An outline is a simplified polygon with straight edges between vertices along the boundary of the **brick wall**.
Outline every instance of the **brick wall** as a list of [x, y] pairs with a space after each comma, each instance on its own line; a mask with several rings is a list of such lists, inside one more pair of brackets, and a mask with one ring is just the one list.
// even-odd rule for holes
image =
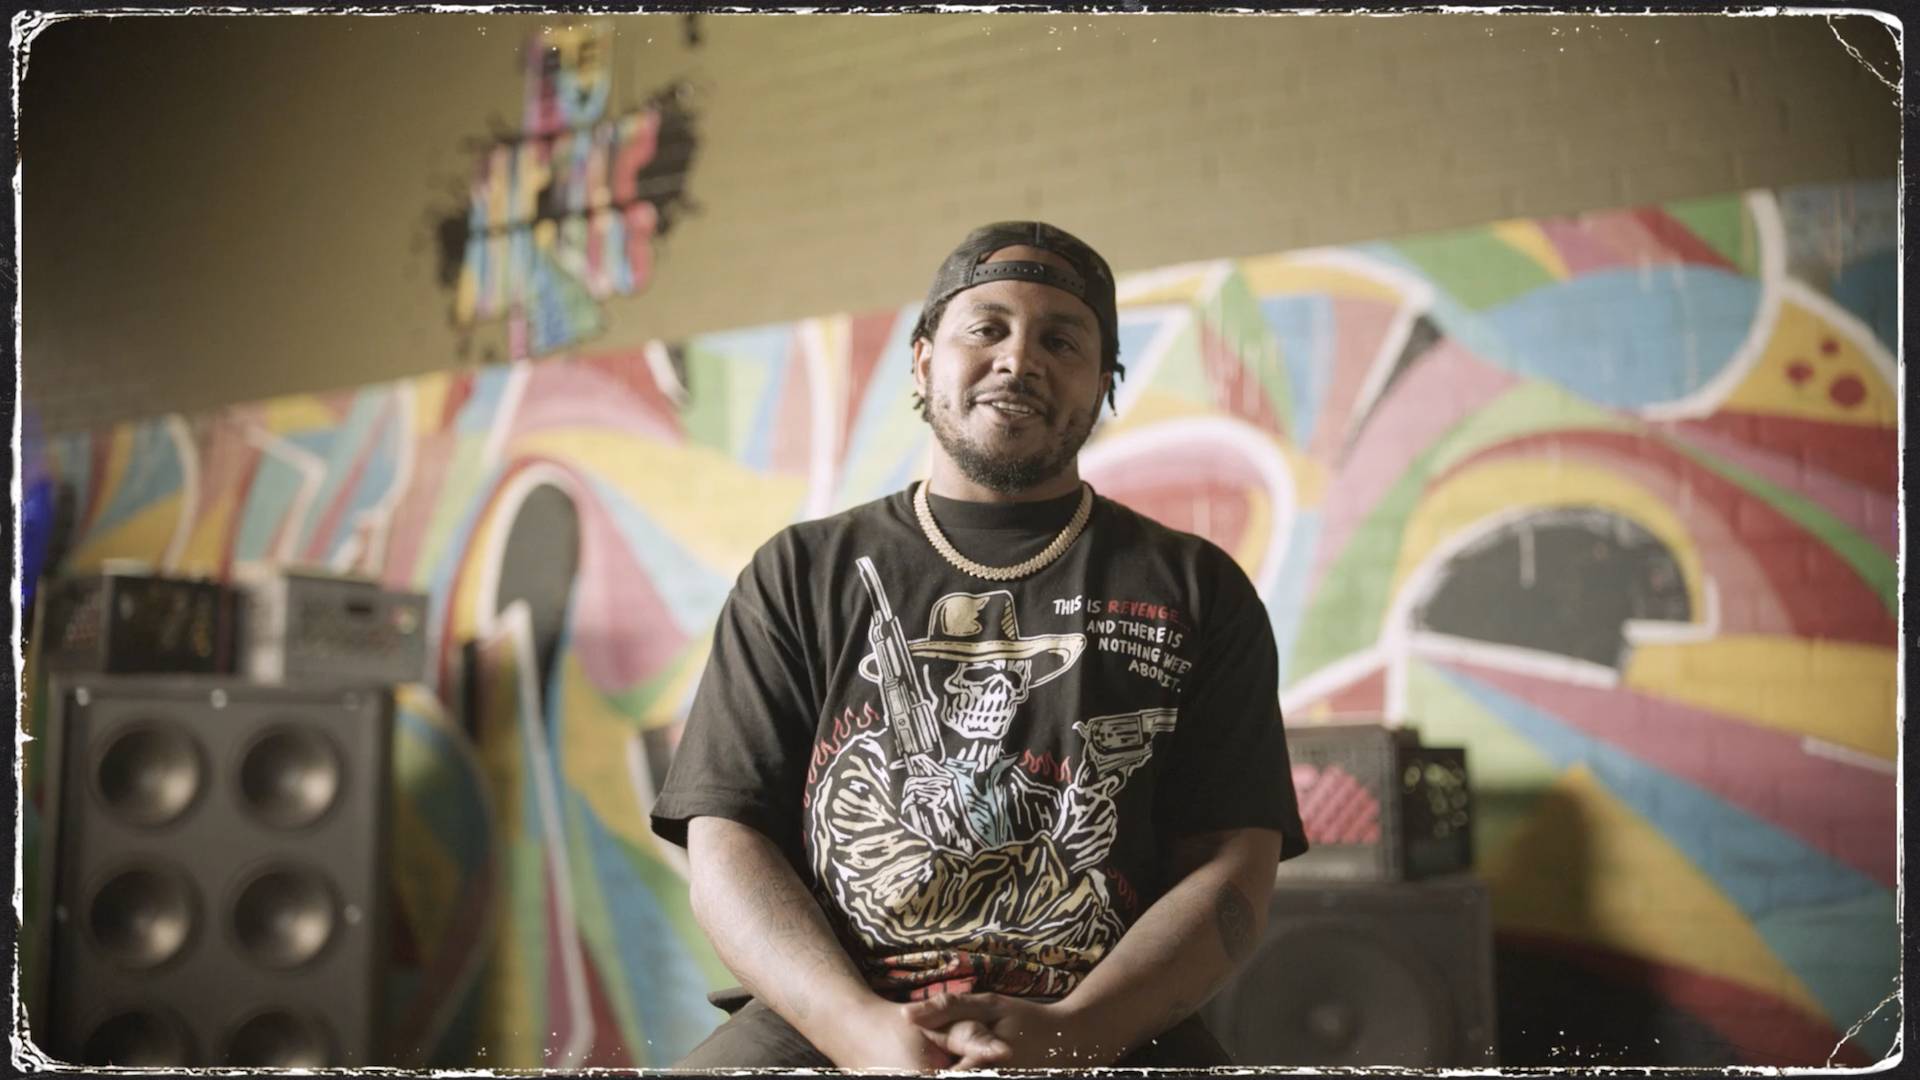
[[[910, 301], [935, 261], [968, 225], [998, 216], [1044, 215], [1095, 240], [1119, 271], [1764, 186], [1893, 175], [1899, 121], [1894, 93], [1845, 50], [1843, 37], [1886, 73], [1898, 69], [1890, 30], [1867, 17], [1601, 17], [1472, 15], [1384, 17], [1178, 15], [700, 16], [695, 46], [677, 15], [616, 19], [614, 101], [630, 107], [671, 78], [693, 79], [700, 142], [687, 189], [701, 209], [656, 243], [656, 278], [641, 294], [608, 302], [596, 349]], [[519, 120], [522, 43], [563, 16], [424, 15], [395, 17], [152, 17], [61, 21], [34, 39], [23, 92], [23, 379], [28, 410], [52, 431], [393, 378], [504, 355], [502, 334], [485, 326], [464, 355], [449, 320], [451, 297], [435, 280], [433, 219], [459, 208], [474, 160], [466, 141]]]

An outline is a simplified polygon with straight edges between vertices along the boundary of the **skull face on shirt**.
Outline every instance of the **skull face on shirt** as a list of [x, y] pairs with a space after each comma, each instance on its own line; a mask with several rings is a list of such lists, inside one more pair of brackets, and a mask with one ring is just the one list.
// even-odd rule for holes
[[999, 741], [1006, 735], [1016, 710], [1028, 699], [1031, 682], [1032, 660], [993, 659], [959, 663], [942, 684], [945, 696], [939, 718], [949, 729], [966, 738]]

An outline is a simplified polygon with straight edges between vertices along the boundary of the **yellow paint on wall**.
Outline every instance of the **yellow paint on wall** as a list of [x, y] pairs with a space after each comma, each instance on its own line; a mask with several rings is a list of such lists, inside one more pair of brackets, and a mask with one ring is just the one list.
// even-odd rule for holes
[[755, 472], [732, 458], [705, 447], [664, 444], [605, 430], [556, 430], [531, 433], [512, 442], [512, 455], [535, 454], [580, 464], [625, 495], [711, 571], [730, 575], [737, 572], [768, 537], [801, 515], [807, 493], [806, 477]]
[[572, 651], [564, 653], [561, 675], [561, 766], [564, 779], [592, 808], [605, 828], [642, 850], [652, 850], [652, 835], [628, 771], [628, 743], [640, 728], [608, 701], [591, 682]]
[[1411, 517], [1403, 536], [1392, 591], [1397, 595], [1411, 572], [1423, 564], [1439, 544], [1490, 516], [1510, 510], [1588, 507], [1610, 510], [1644, 527], [1662, 542], [1674, 556], [1685, 582], [1692, 612], [1705, 611], [1702, 562], [1686, 527], [1664, 502], [1639, 485], [1605, 469], [1575, 462], [1530, 460], [1526, 461], [1497, 461], [1471, 468], [1432, 489]]
[[1192, 274], [1173, 278], [1149, 291], [1136, 294], [1128, 294], [1126, 278], [1117, 280], [1117, 291], [1127, 298], [1118, 305], [1122, 312], [1130, 307], [1163, 304], [1180, 304], [1196, 302], [1209, 273], [1205, 268], [1195, 270]]
[[1156, 387], [1145, 391], [1130, 405], [1126, 413], [1101, 425], [1094, 443], [1170, 420], [1192, 418], [1213, 418], [1220, 415], [1218, 410], [1203, 403], [1194, 402]]
[[1494, 921], [1499, 930], [1546, 934], [1708, 974], [1785, 1000], [1818, 1018], [1825, 1014], [1809, 990], [1775, 954], [1739, 908], [1655, 827], [1609, 792], [1584, 765], [1574, 765], [1541, 794], [1531, 814], [1509, 842], [1478, 861], [1491, 890]]
[[1805, 419], [1869, 426], [1891, 426], [1897, 421], [1897, 397], [1879, 371], [1847, 332], [1802, 304], [1786, 298], [1780, 305], [1778, 318], [1757, 362], [1724, 402], [1726, 408]]
[[679, 712], [680, 704], [690, 700], [694, 685], [704, 672], [712, 645], [712, 632], [710, 628], [698, 641], [689, 641], [685, 653], [676, 661], [672, 676], [646, 714], [637, 719], [640, 730], [654, 730], [678, 723], [682, 718]]
[[538, 1061], [543, 1040], [538, 1032], [546, 971], [534, 969], [534, 961], [544, 950], [547, 925], [542, 913], [516, 911], [516, 876], [538, 872], [529, 856], [545, 848], [545, 837], [527, 835], [523, 806], [528, 764], [519, 703], [520, 674], [512, 638], [505, 635], [480, 643], [483, 695], [480, 738], [476, 748], [496, 809], [498, 851], [503, 858], [496, 896], [503, 907], [490, 954], [491, 971], [482, 981], [476, 1021], [487, 1049], [484, 1061], [511, 1066]]
[[1290, 468], [1294, 486], [1295, 507], [1299, 509], [1317, 508], [1324, 502], [1329, 481], [1329, 469], [1325, 463], [1288, 447], [1282, 447], [1281, 451]]
[[465, 559], [458, 568], [449, 599], [448, 640], [464, 641], [475, 636], [478, 626], [477, 599], [482, 582], [491, 576], [486, 555], [493, 548], [495, 531], [506, 526], [497, 504], [488, 507], [475, 524]]
[[[463, 881], [459, 870], [408, 798], [393, 799], [392, 872], [399, 901], [426, 963], [437, 954], [450, 928], [446, 917], [455, 910]], [[395, 784], [396, 792], [407, 792], [406, 786]]]
[[[844, 425], [848, 379], [850, 378], [852, 317], [847, 314], [809, 320], [818, 335], [821, 369], [817, 375], [810, 371], [800, 373], [809, 381], [819, 377], [824, 384], [824, 396], [829, 412], [826, 416], [810, 415], [815, 411], [809, 406], [809, 424], [825, 424], [836, 440], [835, 453], [842, 449], [836, 444]], [[806, 392], [812, 393], [810, 384]]]
[[289, 395], [262, 402], [261, 424], [269, 431], [278, 434], [337, 428], [342, 419], [316, 395]]
[[1496, 223], [1489, 227], [1491, 232], [1498, 239], [1532, 259], [1557, 280], [1564, 281], [1570, 277], [1569, 271], [1557, 250], [1535, 221], [1523, 219], [1515, 219]]
[[108, 559], [136, 559], [148, 561], [157, 569], [173, 536], [182, 509], [182, 497], [178, 494], [171, 494], [160, 499], [109, 529], [90, 535], [62, 563], [64, 573], [84, 573], [98, 570]]
[[413, 413], [412, 429], [418, 436], [440, 432], [448, 391], [451, 385], [451, 372], [435, 372], [412, 379]]
[[1265, 490], [1250, 487], [1247, 491], [1248, 516], [1240, 541], [1232, 553], [1236, 561], [1248, 575], [1254, 575], [1260, 570], [1274, 525], [1271, 498]]
[[238, 496], [245, 492], [221, 491], [214, 493], [203, 505], [195, 520], [179, 561], [180, 569], [185, 573], [190, 568], [204, 568], [197, 571], [211, 575], [218, 566], [225, 552], [239, 500]]
[[1337, 267], [1317, 264], [1302, 258], [1297, 252], [1256, 257], [1239, 260], [1238, 268], [1250, 291], [1257, 297], [1301, 294], [1341, 299], [1372, 299], [1396, 305], [1406, 300], [1403, 293], [1387, 282]]
[[1797, 637], [1761, 635], [1730, 635], [1699, 643], [1646, 645], [1634, 649], [1623, 674], [1627, 686], [1783, 731], [1818, 738], [1893, 762], [1897, 748], [1896, 713], [1897, 655], [1894, 648]]
[[477, 273], [470, 263], [463, 263], [457, 278], [454, 312], [455, 322], [461, 325], [469, 324], [474, 320], [478, 297], [478, 282]]
[[120, 491], [126, 477], [131, 457], [134, 432], [136, 425], [124, 424], [113, 428], [107, 441], [107, 453], [103, 462], [97, 492], [97, 509], [103, 510], [112, 502], [114, 493]]

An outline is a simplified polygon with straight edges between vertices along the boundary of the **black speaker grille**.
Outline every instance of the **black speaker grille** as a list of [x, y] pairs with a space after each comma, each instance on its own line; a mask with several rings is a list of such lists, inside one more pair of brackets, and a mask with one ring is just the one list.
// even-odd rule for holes
[[32, 992], [44, 1004], [32, 1018], [34, 1040], [57, 1060], [84, 1064], [360, 1066], [381, 1064], [379, 1037], [390, 882], [385, 868], [393, 697], [388, 689], [359, 686], [266, 686], [233, 680], [171, 676], [85, 676], [55, 683], [59, 713], [50, 718], [48, 869], [41, 875], [36, 910], [53, 912], [40, 946], [48, 981]]

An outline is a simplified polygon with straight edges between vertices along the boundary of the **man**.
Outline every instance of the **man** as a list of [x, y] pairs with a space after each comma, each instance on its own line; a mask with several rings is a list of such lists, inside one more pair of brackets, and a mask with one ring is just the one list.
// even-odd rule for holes
[[1120, 373], [1114, 281], [1105, 260], [1077, 238], [1040, 222], [1006, 222], [975, 229], [941, 265], [912, 338], [920, 411], [936, 436], [930, 479], [891, 497], [782, 531], [758, 551], [726, 603], [687, 726], [652, 815], [655, 832], [689, 848], [693, 909], [721, 958], [752, 996], [680, 1068], [1202, 1067], [1230, 1062], [1193, 1015], [1258, 940], [1277, 861], [1305, 851], [1277, 702], [1276, 650], [1266, 614], [1247, 577], [1220, 548], [1098, 497], [1078, 477], [1077, 454]]

